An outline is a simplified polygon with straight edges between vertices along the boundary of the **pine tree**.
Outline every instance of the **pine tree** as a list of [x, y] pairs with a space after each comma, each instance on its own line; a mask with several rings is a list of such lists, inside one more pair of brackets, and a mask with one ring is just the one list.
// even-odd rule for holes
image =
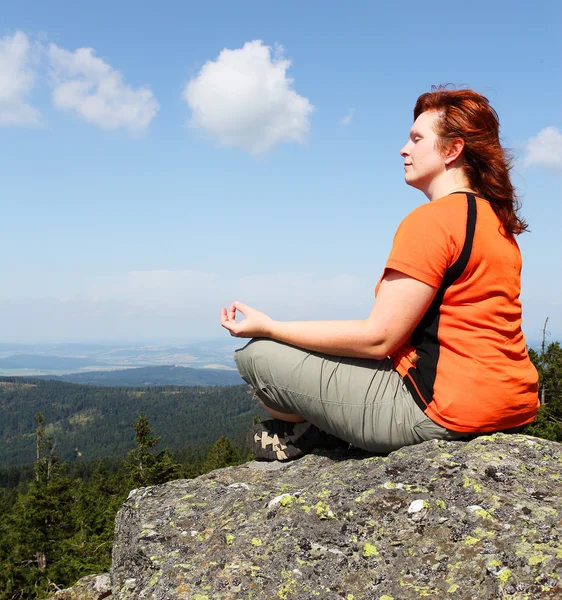
[[208, 472], [212, 470], [229, 466], [239, 464], [240, 460], [239, 453], [228, 438], [224, 436], [221, 436], [210, 450], [204, 462], [204, 472]]
[[543, 334], [543, 342], [540, 353], [530, 349], [529, 354], [539, 374], [539, 391], [542, 402], [537, 417], [533, 423], [525, 427], [524, 433], [556, 441], [562, 442], [562, 348], [559, 342], [553, 342], [546, 347]]
[[136, 435], [136, 448], [130, 451], [125, 465], [132, 483], [136, 487], [143, 487], [160, 484], [181, 477], [181, 468], [167, 449], [155, 455], [151, 451], [159, 442], [160, 438], [155, 438], [152, 434], [148, 419], [141, 413], [134, 427]]
[[110, 569], [115, 517], [117, 512], [129, 490], [121, 473], [112, 473], [103, 463], [99, 463], [88, 482], [77, 480], [75, 486], [75, 500], [73, 508], [74, 535], [63, 542], [67, 568], [78, 575], [75, 579], [88, 574], [106, 571]]
[[72, 512], [73, 497], [71, 482], [65, 474], [65, 466], [55, 454], [55, 444], [52, 438], [46, 435], [42, 414], [37, 414], [35, 479], [29, 483], [27, 490], [19, 495], [4, 523], [5, 542], [9, 545], [11, 551], [0, 577], [0, 585], [6, 598], [29, 597], [33, 598], [49, 589], [52, 582], [61, 582], [61, 567], [65, 564], [63, 552], [63, 541], [73, 533]]
[[176, 462], [173, 456], [168, 449], [165, 449], [155, 456], [155, 464], [151, 474], [151, 481], [149, 485], [156, 485], [182, 478], [182, 472], [181, 465]]

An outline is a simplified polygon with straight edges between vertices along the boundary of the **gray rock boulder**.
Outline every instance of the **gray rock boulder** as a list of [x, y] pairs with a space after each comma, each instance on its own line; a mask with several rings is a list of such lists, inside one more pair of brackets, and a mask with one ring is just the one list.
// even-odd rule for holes
[[209, 600], [220, 599], [401, 600], [428, 597], [472, 600], [562, 598], [562, 445], [522, 435], [494, 434], [467, 443], [432, 441], [379, 457], [339, 452], [309, 455], [289, 463], [255, 463], [219, 470], [198, 478], [132, 491], [117, 516], [111, 576], [115, 600]]
[[71, 588], [61, 590], [50, 596], [51, 600], [111, 600], [112, 596], [111, 589], [111, 584], [109, 574], [105, 573], [100, 575], [93, 575], [87, 576], [81, 579]]

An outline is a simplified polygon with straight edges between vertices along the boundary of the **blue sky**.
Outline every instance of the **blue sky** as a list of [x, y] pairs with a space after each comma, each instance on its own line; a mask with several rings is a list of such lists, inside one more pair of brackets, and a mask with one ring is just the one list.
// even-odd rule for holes
[[513, 176], [532, 232], [519, 237], [524, 259], [522, 294], [525, 334], [535, 344], [546, 316], [553, 339], [562, 339], [562, 81], [561, 4], [555, 0], [520, 3], [497, 1], [464, 3], [284, 2], [33, 2], [4, 0], [0, 22], [0, 133], [3, 151], [0, 172], [3, 188], [0, 246], [3, 258], [0, 321], [3, 341], [177, 341], [220, 337], [219, 308], [237, 298], [280, 318], [356, 318], [366, 316], [399, 220], [426, 198], [404, 184], [400, 149], [406, 139], [416, 98], [436, 83], [467, 85], [486, 95], [499, 113], [504, 142], [518, 156]]

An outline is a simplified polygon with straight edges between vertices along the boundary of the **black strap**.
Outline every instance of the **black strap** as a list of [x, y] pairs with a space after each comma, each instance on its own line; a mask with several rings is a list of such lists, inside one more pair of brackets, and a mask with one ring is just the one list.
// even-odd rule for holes
[[474, 193], [466, 192], [467, 200], [467, 215], [465, 239], [463, 246], [458, 258], [446, 271], [439, 289], [431, 305], [414, 330], [411, 337], [411, 343], [415, 348], [419, 359], [415, 366], [409, 368], [407, 375], [403, 379], [406, 386], [412, 395], [417, 405], [424, 411], [433, 400], [434, 387], [440, 351], [438, 336], [440, 310], [446, 290], [461, 277], [467, 266], [472, 252], [477, 218], [477, 205]]

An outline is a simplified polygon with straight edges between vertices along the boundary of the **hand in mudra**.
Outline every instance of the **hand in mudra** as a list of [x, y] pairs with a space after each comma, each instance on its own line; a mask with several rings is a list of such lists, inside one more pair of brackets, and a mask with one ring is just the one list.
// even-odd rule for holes
[[[231, 336], [244, 338], [265, 337], [270, 337], [274, 321], [266, 314], [242, 303], [237, 301], [232, 303], [229, 309], [222, 308], [221, 313], [221, 325], [230, 332]], [[236, 320], [237, 313], [243, 314], [244, 319], [238, 323]]]

